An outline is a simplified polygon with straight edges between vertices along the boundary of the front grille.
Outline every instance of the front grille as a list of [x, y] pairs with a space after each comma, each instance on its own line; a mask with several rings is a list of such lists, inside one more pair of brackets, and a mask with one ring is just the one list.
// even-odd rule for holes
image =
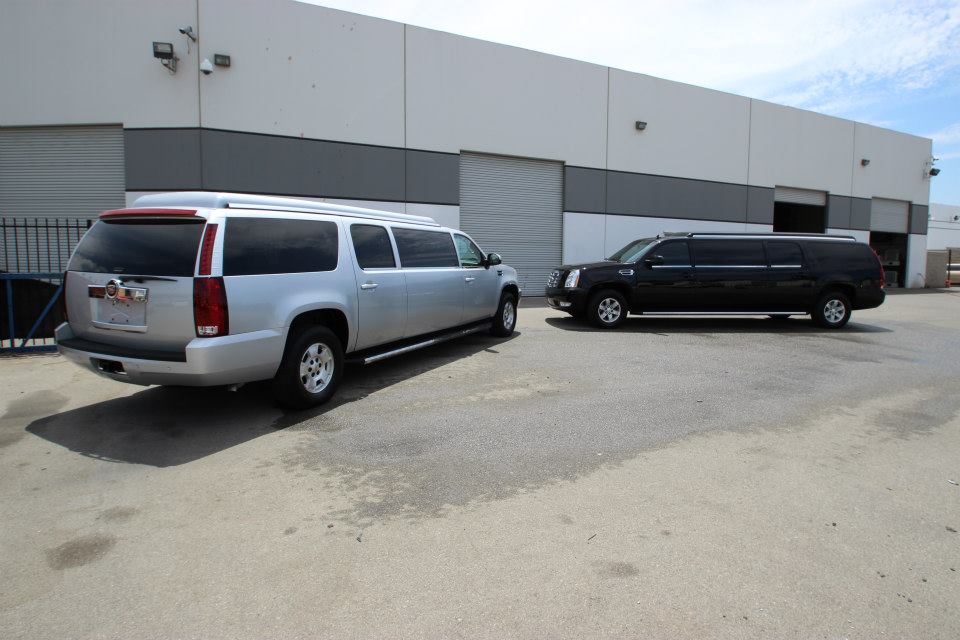
[[564, 273], [559, 270], [554, 270], [548, 278], [547, 285], [549, 287], [557, 287], [561, 285], [563, 278]]

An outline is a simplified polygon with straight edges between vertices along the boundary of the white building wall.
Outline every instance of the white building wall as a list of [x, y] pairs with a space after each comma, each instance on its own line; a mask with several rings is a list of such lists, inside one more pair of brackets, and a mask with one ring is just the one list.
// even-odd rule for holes
[[[909, 135], [856, 122], [852, 191], [852, 196], [865, 198], [880, 197], [907, 201], [921, 205], [928, 205], [929, 191], [929, 178], [924, 177], [924, 163], [931, 158], [932, 140]], [[861, 164], [861, 159], [871, 160], [865, 168]]]
[[924, 287], [926, 284], [926, 257], [927, 247], [926, 236], [915, 234], [908, 234], [906, 276], [905, 280], [907, 288]]
[[[750, 126], [750, 99], [645, 75], [610, 69], [610, 121], [608, 137], [609, 150], [607, 168], [612, 170], [687, 177], [746, 185]], [[644, 131], [636, 130], [635, 121], [648, 122]]]
[[769, 187], [782, 186], [826, 191], [836, 195], [851, 196], [854, 122], [757, 100], [753, 100], [751, 110], [749, 181], [752, 185]]
[[201, 77], [202, 123], [205, 127], [391, 146], [404, 146], [404, 89], [403, 24], [296, 2], [277, 2], [273, 0], [199, 0], [202, 56], [213, 60], [214, 53], [231, 54], [232, 66], [226, 69], [216, 68], [213, 74]]
[[[196, 127], [199, 123], [197, 81], [199, 63], [196, 45], [187, 53], [187, 38], [178, 33], [178, 28], [196, 23], [196, 6], [194, 0], [166, 0], [162, 2], [131, 2], [127, 0], [99, 0], [95, 3], [42, 0], [4, 0], [0, 9], [0, 41], [4, 57], [0, 69], [0, 126], [87, 124], [122, 124], [127, 127]], [[180, 60], [177, 74], [171, 75], [152, 55], [152, 41], [172, 42]]]
[[942, 250], [948, 248], [960, 248], [960, 206], [935, 203], [931, 203], [929, 211], [930, 215], [927, 240], [927, 250]]
[[605, 67], [411, 26], [406, 29], [406, 77], [407, 145], [412, 148], [457, 153], [463, 150], [564, 161], [569, 164], [603, 168], [605, 161], [607, 71]]

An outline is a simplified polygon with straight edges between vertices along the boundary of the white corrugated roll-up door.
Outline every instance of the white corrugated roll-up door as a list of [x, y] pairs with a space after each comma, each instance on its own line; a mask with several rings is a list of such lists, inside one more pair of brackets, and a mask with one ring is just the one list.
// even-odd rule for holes
[[[5, 236], [14, 233], [9, 227], [10, 219], [15, 219], [19, 228], [26, 221], [26, 225], [56, 226], [52, 219], [77, 218], [93, 218], [103, 211], [125, 206], [124, 136], [122, 125], [101, 126], [0, 128], [0, 216], [8, 220]], [[24, 270], [24, 252], [29, 248], [34, 254], [30, 264], [31, 271], [36, 269], [37, 255], [41, 254], [38, 266], [56, 263], [54, 254], [68, 252], [75, 241], [67, 238], [72, 234], [34, 231], [26, 232], [18, 228], [18, 259], [14, 258], [9, 238], [1, 261], [8, 270]]]
[[775, 201], [788, 203], [819, 206], [826, 206], [827, 198], [827, 192], [795, 188], [775, 186]]
[[873, 198], [871, 202], [871, 212], [870, 231], [878, 231], [900, 233], [907, 233], [909, 220], [909, 203], [905, 201], [877, 198]]
[[460, 188], [460, 223], [463, 230], [474, 238], [485, 252], [495, 252], [502, 256], [504, 263], [517, 269], [523, 295], [544, 295], [547, 280], [552, 270], [561, 264], [562, 250], [563, 164], [558, 162], [467, 153], [461, 154]]

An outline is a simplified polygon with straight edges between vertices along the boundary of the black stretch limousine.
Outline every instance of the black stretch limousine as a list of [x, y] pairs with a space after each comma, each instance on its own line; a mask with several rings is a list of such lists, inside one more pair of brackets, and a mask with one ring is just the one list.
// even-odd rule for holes
[[853, 310], [877, 307], [885, 300], [883, 269], [871, 248], [849, 236], [771, 233], [759, 234], [676, 233], [636, 240], [602, 262], [561, 266], [551, 274], [546, 293], [549, 305], [605, 328], [617, 327], [629, 313], [691, 313], [768, 315], [776, 319], [809, 314], [818, 325], [833, 329], [846, 325]]

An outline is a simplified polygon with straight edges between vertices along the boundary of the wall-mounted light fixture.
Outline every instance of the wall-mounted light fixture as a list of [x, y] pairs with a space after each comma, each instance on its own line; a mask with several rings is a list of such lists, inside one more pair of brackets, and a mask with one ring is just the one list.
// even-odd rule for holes
[[152, 44], [154, 58], [159, 59], [161, 64], [172, 74], [176, 72], [178, 59], [175, 53], [174, 48], [172, 43], [154, 41]]
[[924, 178], [927, 178], [939, 175], [941, 169], [934, 167], [934, 163], [940, 159], [932, 156], [924, 162], [924, 170], [923, 174]]
[[869, 165], [870, 163], [870, 159], [864, 158], [862, 158], [860, 162], [861, 166], [865, 167]]
[[223, 54], [214, 54], [214, 65], [221, 67], [231, 67], [231, 59], [229, 55]]
[[636, 121], [635, 124], [635, 129], [639, 131], [641, 131], [645, 130], [647, 126], [647, 122], [641, 121]]
[[931, 177], [939, 175], [940, 171], [940, 169], [935, 167], [931, 167], [929, 171], [929, 174]]

